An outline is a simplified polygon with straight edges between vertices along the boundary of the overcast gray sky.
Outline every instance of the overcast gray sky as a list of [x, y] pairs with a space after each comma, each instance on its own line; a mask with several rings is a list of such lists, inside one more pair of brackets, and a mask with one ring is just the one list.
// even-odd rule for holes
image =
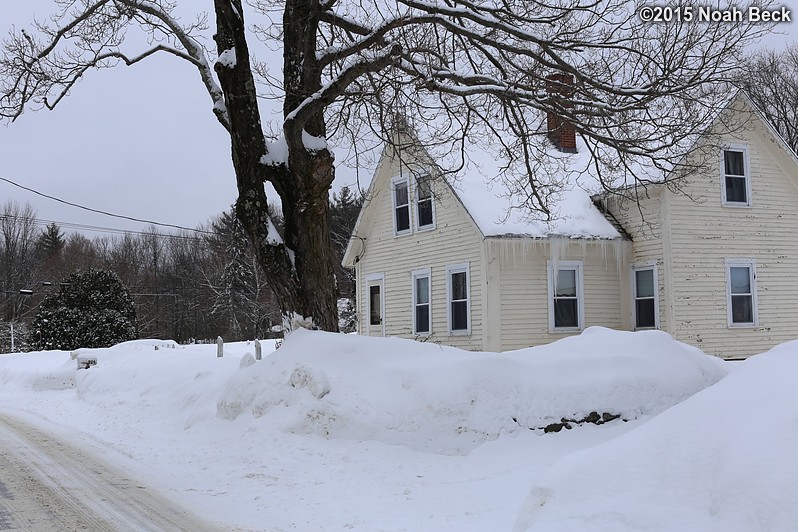
[[[210, 100], [191, 65], [164, 55], [131, 67], [90, 73], [54, 111], [27, 112], [9, 127], [0, 127], [0, 176], [63, 199], [119, 214], [193, 227], [227, 208], [235, 200], [235, 185], [229, 151], [229, 139], [210, 111]], [[147, 226], [78, 210], [35, 195], [0, 181], [0, 202], [9, 199], [30, 203], [42, 219], [104, 226], [140, 229]], [[44, 18], [54, 7], [48, 0], [4, 1], [0, 17], [0, 31], [5, 37], [11, 25], [28, 28], [33, 15]]]
[[[53, 196], [105, 211], [172, 224], [194, 227], [228, 208], [235, 201], [236, 191], [230, 156], [229, 139], [210, 111], [210, 100], [192, 65], [162, 54], [133, 67], [91, 72], [54, 111], [27, 112], [9, 127], [0, 126], [0, 176]], [[43, 198], [0, 181], [0, 204], [9, 199], [31, 204], [40, 219], [107, 227], [140, 230], [147, 225], [90, 213]], [[28, 27], [34, 15], [43, 18], [53, 11], [53, 3], [47, 0], [4, 0], [0, 9], [0, 32], [4, 37], [11, 26]], [[775, 48], [791, 41], [792, 23], [779, 26], [788, 36], [770, 36], [764, 44]], [[189, 5], [211, 10], [211, 2], [193, 0]], [[354, 181], [352, 172], [339, 172], [339, 181]]]

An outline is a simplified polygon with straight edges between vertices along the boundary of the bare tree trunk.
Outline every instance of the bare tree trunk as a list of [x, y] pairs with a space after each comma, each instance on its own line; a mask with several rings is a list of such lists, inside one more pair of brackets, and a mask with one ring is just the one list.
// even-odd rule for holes
[[[325, 330], [338, 331], [337, 308], [337, 292], [332, 265], [329, 222], [329, 205], [327, 189], [312, 193], [307, 193], [293, 204], [284, 203], [285, 225], [285, 239], [288, 246], [296, 251], [296, 267], [297, 277], [302, 280], [299, 296], [304, 312], [299, 315], [313, 317], [315, 325]], [[281, 302], [281, 308], [285, 308]]]
[[[229, 119], [233, 161], [239, 195], [236, 204], [236, 214], [252, 243], [258, 262], [265, 272], [286, 322], [290, 325], [311, 318], [313, 327], [337, 332], [337, 301], [330, 249], [328, 191], [334, 177], [333, 158], [327, 149], [311, 152], [304, 146], [302, 125], [293, 127], [287, 123], [285, 132], [289, 155], [289, 161], [263, 161], [268, 152], [257, 103], [257, 95], [250, 62], [241, 0], [216, 0], [217, 32], [215, 37], [219, 54], [227, 53], [235, 58], [225, 64], [217, 63], [216, 70], [224, 94]], [[296, 94], [296, 98], [286, 98], [286, 116], [290, 113], [307, 92], [318, 89], [321, 77], [317, 72], [315, 82], [309, 83], [302, 66], [303, 52], [298, 46], [309, 46], [286, 35], [286, 42], [295, 42], [298, 47], [286, 48], [286, 64], [293, 65], [295, 76], [286, 75], [286, 94]], [[264, 181], [271, 181], [282, 201], [285, 227], [283, 239], [276, 234], [264, 188]], [[304, 128], [310, 135], [323, 137], [323, 119], [321, 113]], [[312, 21], [302, 25], [308, 31], [316, 26]], [[307, 18], [310, 3], [301, 8]], [[285, 32], [296, 26], [289, 23]], [[286, 12], [300, 13], [287, 7]], [[304, 61], [315, 61], [304, 55]], [[315, 48], [315, 40], [307, 50]]]

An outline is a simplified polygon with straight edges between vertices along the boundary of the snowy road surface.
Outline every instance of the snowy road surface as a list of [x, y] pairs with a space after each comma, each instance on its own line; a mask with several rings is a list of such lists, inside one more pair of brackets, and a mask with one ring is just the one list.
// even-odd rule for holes
[[216, 530], [212, 525], [202, 522], [174, 504], [121, 472], [73, 446], [57, 439], [8, 416], [0, 415], [0, 530], [40, 532], [53, 530], [66, 531], [80, 530], [97, 531], [121, 530], [152, 531], [205, 531]]

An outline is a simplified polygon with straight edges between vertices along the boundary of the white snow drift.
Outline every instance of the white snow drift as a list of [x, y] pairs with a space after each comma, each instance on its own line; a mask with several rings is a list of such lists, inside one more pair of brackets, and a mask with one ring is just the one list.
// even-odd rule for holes
[[[563, 531], [712, 530], [736, 532], [793, 530], [798, 518], [798, 457], [798, 403], [793, 381], [798, 369], [798, 343], [791, 343], [736, 366], [717, 360], [660, 332], [627, 333], [591, 327], [582, 334], [545, 346], [499, 354], [466, 352], [430, 343], [297, 331], [278, 350], [256, 363], [251, 342], [227, 345], [224, 358], [216, 358], [215, 346], [179, 346], [169, 341], [141, 340], [102, 350], [81, 350], [82, 355], [97, 356], [98, 366], [79, 371], [67, 351], [0, 355], [0, 410], [73, 441], [134, 474], [203, 517], [231, 530], [308, 531]], [[552, 435], [539, 429], [564, 418], [581, 419], [592, 412], [620, 414], [624, 419], [597, 426], [587, 424]]]
[[607, 444], [566, 457], [544, 476], [535, 480], [516, 527], [518, 531], [598, 532], [677, 531], [727, 532], [794, 531], [798, 526], [798, 452], [798, 392], [795, 381], [798, 370], [798, 341], [792, 341], [747, 361], [721, 382], [658, 416], [643, 426]]
[[263, 363], [240, 371], [230, 379], [218, 403], [220, 416], [231, 420], [246, 412], [257, 418], [264, 416], [270, 425], [294, 433], [311, 433], [333, 438], [380, 441], [433, 452], [452, 453], [468, 452], [481, 443], [518, 430], [542, 428], [563, 418], [581, 419], [593, 412], [618, 415], [627, 420], [658, 413], [717, 381], [727, 372], [723, 363], [658, 331], [631, 333], [593, 327], [576, 336], [548, 345], [505, 353], [473, 353], [429, 343], [303, 331], [292, 334], [283, 347]]

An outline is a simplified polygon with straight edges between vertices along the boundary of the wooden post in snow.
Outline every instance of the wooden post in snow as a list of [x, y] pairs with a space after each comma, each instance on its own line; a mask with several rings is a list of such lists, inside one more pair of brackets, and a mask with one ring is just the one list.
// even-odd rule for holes
[[217, 336], [217, 341], [216, 339], [217, 347], [217, 358], [222, 358], [223, 356], [224, 349], [223, 344], [223, 340], [221, 336]]
[[262, 360], [262, 347], [260, 341], [256, 339], [255, 342], [255, 359], [259, 361]]

